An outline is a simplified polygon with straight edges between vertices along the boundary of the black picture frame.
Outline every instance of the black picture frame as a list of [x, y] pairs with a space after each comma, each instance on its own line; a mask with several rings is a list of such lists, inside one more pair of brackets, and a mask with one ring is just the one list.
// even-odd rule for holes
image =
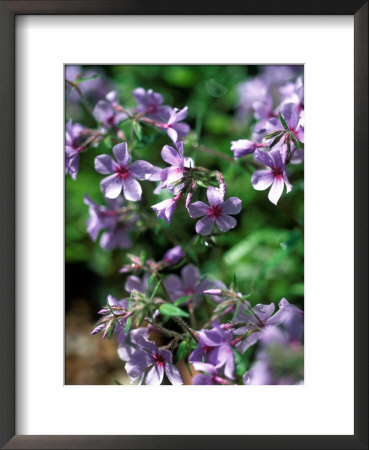
[[[0, 176], [0, 290], [1, 294], [0, 339], [0, 445], [7, 449], [93, 449], [100, 448], [123, 449], [244, 449], [368, 449], [368, 443], [368, 122], [368, 0], [230, 0], [226, 2], [218, 0], [188, 0], [184, 1], [156, 0], [32, 0], [0, 1], [0, 141], [1, 153]], [[354, 137], [355, 141], [354, 160], [355, 167], [354, 258], [354, 307], [355, 331], [354, 398], [355, 404], [354, 435], [344, 436], [244, 436], [134, 436], [130, 435], [112, 436], [15, 436], [15, 374], [15, 311], [16, 283], [22, 283], [16, 276], [16, 208], [15, 97], [15, 17], [21, 14], [93, 14], [152, 15], [184, 14], [197, 15], [352, 15], [354, 19], [355, 65], [354, 114], [355, 124]], [[343, 368], [337, 368], [337, 376], [342, 376], [344, 383]]]

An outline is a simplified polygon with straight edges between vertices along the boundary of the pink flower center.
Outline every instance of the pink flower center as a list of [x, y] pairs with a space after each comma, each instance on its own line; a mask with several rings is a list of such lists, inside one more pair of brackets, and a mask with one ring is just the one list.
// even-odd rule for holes
[[117, 170], [116, 168], [116, 172], [120, 178], [124, 180], [128, 178], [130, 174], [128, 168], [123, 166], [118, 166]]
[[283, 175], [283, 171], [280, 169], [276, 167], [275, 166], [272, 170], [272, 172], [275, 178], [276, 177], [282, 177]]
[[153, 357], [156, 363], [157, 364], [161, 366], [163, 366], [165, 362], [163, 358], [158, 354], [156, 353], [157, 354], [153, 354]]
[[192, 288], [187, 288], [185, 292], [186, 295], [192, 295], [194, 293]]
[[222, 215], [222, 209], [220, 205], [215, 205], [217, 206], [211, 206], [207, 214], [212, 218], [214, 219]]

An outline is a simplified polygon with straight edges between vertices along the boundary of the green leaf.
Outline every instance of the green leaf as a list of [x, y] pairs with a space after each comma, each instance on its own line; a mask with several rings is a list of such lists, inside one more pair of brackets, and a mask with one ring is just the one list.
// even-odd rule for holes
[[122, 385], [122, 383], [120, 383], [117, 379], [113, 379], [114, 383], [114, 384], [118, 385]]
[[189, 317], [188, 313], [182, 310], [173, 304], [165, 303], [166, 304], [162, 304], [159, 308], [160, 313], [164, 315], [170, 316]]
[[158, 281], [154, 288], [150, 297], [150, 299], [151, 301], [154, 297], [157, 291], [161, 284], [161, 281]]
[[130, 330], [131, 326], [131, 319], [133, 318], [129, 317], [126, 322], [125, 330], [125, 334], [128, 334]]
[[94, 75], [89, 77], [85, 77], [77, 78], [75, 81], [75, 83], [78, 84], [85, 81], [89, 81], [94, 80], [100, 77], [99, 75]]
[[293, 134], [291, 132], [290, 136], [296, 147], [299, 148], [301, 147], [299, 142]]
[[283, 133], [282, 131], [278, 130], [279, 131], [275, 131], [264, 136], [264, 140], [267, 140], [272, 138], [278, 136], [278, 135]]
[[188, 295], [184, 296], [176, 300], [174, 303], [175, 306], [178, 306], [184, 303], [193, 297], [191, 296], [193, 295]]
[[280, 113], [279, 112], [279, 117], [282, 124], [285, 129], [285, 130], [289, 131], [289, 128], [282, 114]]
[[271, 148], [277, 144], [281, 139], [283, 137], [284, 133], [281, 133], [280, 135], [275, 138], [269, 146]]
[[179, 346], [177, 352], [177, 356], [178, 360], [184, 359], [186, 357], [187, 353], [187, 349], [188, 345], [187, 341], [183, 341]]
[[147, 282], [147, 287], [146, 285], [145, 294], [147, 298], [148, 294], [148, 293], [150, 286], [152, 283], [155, 277], [155, 273], [151, 274]]
[[140, 123], [136, 121], [132, 121], [132, 126], [133, 130], [139, 141], [143, 140], [142, 139], [142, 128]]
[[196, 180], [196, 184], [200, 186], [200, 187], [207, 188], [207, 187], [202, 181], [198, 180]]

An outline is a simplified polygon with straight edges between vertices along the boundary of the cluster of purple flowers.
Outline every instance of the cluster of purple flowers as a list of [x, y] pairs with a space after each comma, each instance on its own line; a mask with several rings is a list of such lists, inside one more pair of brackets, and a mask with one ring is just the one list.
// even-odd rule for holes
[[[119, 342], [118, 355], [126, 364], [126, 371], [131, 381], [141, 384], [159, 384], [163, 381], [164, 373], [171, 384], [182, 384], [182, 378], [178, 369], [173, 363], [174, 359], [172, 348], [178, 345], [178, 341], [192, 338], [188, 360], [197, 373], [193, 378], [193, 384], [236, 384], [241, 377], [245, 384], [300, 384], [303, 380], [302, 360], [303, 354], [301, 341], [303, 336], [304, 312], [284, 299], [279, 302], [279, 309], [275, 313], [275, 304], [258, 304], [253, 307], [241, 294], [234, 292], [232, 288], [228, 290], [222, 282], [200, 279], [199, 269], [190, 264], [182, 268], [181, 277], [170, 275], [163, 280], [163, 292], [169, 293], [169, 300], [175, 304], [179, 298], [182, 305], [191, 303], [197, 307], [205, 294], [216, 298], [218, 305], [214, 312], [221, 311], [206, 327], [198, 330], [192, 329], [186, 324], [183, 329], [184, 335], [164, 328], [165, 323], [162, 319], [163, 313], [159, 305], [164, 303], [163, 299], [155, 298], [155, 311], [145, 327], [140, 327], [127, 331], [127, 318], [133, 318], [141, 308], [138, 298], [145, 302], [145, 297], [152, 296], [152, 288], [149, 284], [148, 273], [141, 279], [132, 275], [127, 278], [124, 288], [131, 296], [118, 302], [109, 295], [108, 306], [100, 311], [103, 316], [91, 334], [102, 332], [104, 337], [115, 333]], [[236, 372], [235, 354], [242, 355], [251, 347], [260, 342], [257, 357], [249, 370], [241, 375]], [[158, 340], [164, 339], [168, 333], [173, 339], [167, 346], [159, 348], [152, 340], [154, 336]], [[224, 323], [218, 321], [230, 314], [234, 317]], [[172, 248], [170, 252], [178, 251]], [[184, 334], [190, 330], [190, 335]], [[109, 334], [109, 327], [113, 329]]]
[[290, 164], [298, 164], [303, 161], [304, 153], [304, 90], [302, 76], [297, 74], [302, 71], [301, 66], [268, 66], [261, 75], [240, 85], [240, 111], [243, 117], [252, 115], [255, 122], [251, 139], [240, 139], [231, 143], [231, 149], [234, 153], [234, 160], [253, 154], [254, 160], [266, 168], [255, 171], [251, 180], [252, 186], [257, 190], [263, 190], [270, 188], [268, 199], [276, 205], [286, 187], [287, 194], [293, 188], [287, 176], [287, 169]]
[[[297, 384], [303, 381], [302, 345], [304, 320], [303, 311], [282, 298], [275, 313], [275, 303], [251, 305], [246, 296], [219, 280], [213, 280], [201, 273], [197, 259], [189, 256], [195, 240], [186, 245], [182, 242], [167, 250], [159, 261], [128, 253], [129, 262], [118, 271], [126, 277], [124, 286], [127, 296], [119, 301], [109, 294], [106, 305], [99, 312], [100, 317], [91, 335], [101, 333], [104, 338], [117, 338], [118, 354], [132, 383], [155, 385], [164, 383], [183, 384], [188, 372], [194, 385], [267, 384]], [[237, 226], [236, 218], [243, 206], [240, 198], [227, 195], [226, 181], [219, 171], [196, 166], [195, 160], [185, 154], [185, 142], [191, 127], [185, 122], [188, 112], [187, 106], [180, 109], [165, 105], [163, 96], [159, 93], [139, 87], [132, 92], [135, 107], [127, 108], [121, 105], [117, 94], [108, 83], [100, 83], [93, 73], [84, 79], [79, 68], [73, 69], [67, 68], [68, 96], [75, 103], [76, 93], [96, 102], [90, 112], [96, 123], [95, 130], [69, 120], [66, 125], [65, 154], [65, 172], [76, 181], [79, 168], [80, 154], [93, 146], [108, 145], [107, 153], [101, 153], [94, 157], [94, 171], [101, 175], [100, 188], [105, 204], [99, 205], [86, 194], [83, 200], [89, 209], [87, 231], [93, 241], [98, 241], [104, 250], [131, 248], [150, 212], [155, 223], [160, 223], [153, 214], [164, 220], [163, 229], [167, 229], [179, 204], [183, 202], [184, 209], [194, 221], [197, 240], [205, 242], [214, 232], [214, 227], [224, 234]], [[300, 67], [264, 68], [261, 74], [240, 86], [239, 116], [253, 118], [252, 138], [233, 141], [231, 147], [235, 160], [252, 155], [257, 169], [252, 175], [251, 182], [256, 191], [270, 188], [268, 198], [276, 205], [286, 187], [287, 194], [293, 188], [288, 178], [288, 166], [302, 162], [304, 142], [304, 93]], [[140, 141], [141, 126], [147, 126], [159, 131], [154, 133], [170, 139], [161, 149], [162, 168], [138, 157], [135, 142], [127, 144], [125, 124], [130, 124], [133, 135]], [[161, 201], [147, 206], [145, 182], [156, 183], [153, 192]], [[242, 367], [250, 348], [255, 348], [252, 364]]]
[[[163, 219], [169, 224], [181, 198], [186, 198], [185, 205], [191, 218], [203, 218], [196, 223], [196, 233], [205, 236], [211, 234], [215, 222], [221, 232], [227, 232], [238, 224], [233, 216], [240, 213], [242, 207], [241, 200], [236, 197], [225, 198], [226, 185], [221, 174], [217, 175], [220, 188], [210, 185], [207, 189], [208, 206], [201, 201], [192, 202], [193, 196], [199, 185], [196, 181], [199, 171], [192, 158], [184, 156], [184, 146], [183, 137], [187, 135], [190, 129], [183, 121], [187, 115], [187, 106], [180, 110], [163, 104], [163, 97], [154, 91], [137, 88], [132, 93], [138, 105], [129, 112], [119, 104], [117, 93], [113, 91], [108, 92], [104, 99], [98, 101], [93, 110], [93, 115], [102, 128], [98, 130], [87, 130], [80, 124], [72, 124], [71, 119], [66, 126], [66, 173], [76, 180], [79, 164], [79, 155], [92, 141], [87, 139], [92, 135], [94, 141], [98, 142], [111, 131], [119, 138], [124, 138], [124, 134], [119, 127], [120, 122], [131, 119], [166, 131], [174, 145], [164, 145], [161, 151], [161, 157], [168, 166], [163, 168], [157, 167], [144, 160], [132, 161], [127, 142], [118, 143], [112, 149], [113, 157], [108, 154], [98, 155], [95, 159], [95, 170], [105, 176], [100, 183], [100, 188], [104, 196], [108, 201], [117, 199], [118, 205], [121, 193], [128, 202], [139, 202], [142, 197], [142, 188], [139, 181], [159, 182], [154, 192], [158, 195], [164, 189], [171, 197], [151, 206], [158, 218]], [[111, 227], [112, 220], [106, 220], [107, 211], [102, 207], [98, 212], [96, 205], [87, 200], [85, 201], [90, 207], [90, 216], [87, 229], [107, 228], [115, 235], [109, 238], [103, 237], [102, 248], [109, 249], [117, 247], [128, 248], [129, 242], [127, 231], [131, 228], [132, 220], [124, 223], [121, 215], [115, 214], [120, 217], [119, 224], [120, 236], [117, 237], [117, 226]], [[89, 233], [95, 241], [96, 232]], [[111, 209], [117, 206], [111, 203]], [[204, 175], [203, 167], [200, 171]], [[95, 220], [104, 217], [104, 220]], [[206, 175], [211, 175], [210, 170]], [[108, 244], [104, 243], [108, 239]]]

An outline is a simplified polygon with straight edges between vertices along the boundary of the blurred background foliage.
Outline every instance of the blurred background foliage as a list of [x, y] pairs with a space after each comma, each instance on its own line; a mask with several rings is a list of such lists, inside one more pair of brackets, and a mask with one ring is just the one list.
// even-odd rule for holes
[[[111, 153], [113, 142], [107, 139], [95, 148], [90, 148], [81, 154], [79, 174], [76, 181], [66, 176], [65, 194], [66, 311], [80, 311], [82, 303], [86, 321], [93, 323], [97, 318], [96, 311], [105, 304], [107, 295], [111, 294], [119, 299], [125, 297], [124, 286], [125, 276], [117, 272], [128, 261], [125, 253], [139, 254], [144, 251], [148, 258], [160, 260], [166, 250], [180, 242], [188, 251], [190, 261], [198, 263], [202, 274], [222, 281], [228, 285], [236, 278], [239, 290], [244, 294], [250, 294], [251, 304], [277, 302], [284, 297], [303, 309], [304, 256], [303, 225], [304, 203], [303, 164], [290, 167], [290, 180], [294, 188], [287, 196], [285, 192], [277, 206], [269, 202], [266, 191], [257, 191], [252, 188], [250, 180], [254, 168], [246, 163], [253, 160], [251, 155], [235, 162], [229, 144], [233, 140], [250, 138], [254, 119], [237, 117], [237, 108], [239, 98], [237, 88], [240, 83], [258, 74], [260, 66], [195, 66], [130, 66], [120, 65], [92, 67], [106, 84], [106, 92], [112, 88], [118, 91], [120, 104], [126, 108], [135, 107], [135, 102], [131, 94], [136, 87], [150, 88], [162, 94], [166, 105], [181, 108], [188, 106], [188, 117], [186, 121], [191, 127], [191, 133], [185, 140], [185, 155], [193, 158], [196, 165], [223, 172], [227, 186], [227, 195], [242, 198], [243, 210], [236, 218], [239, 223], [235, 229], [223, 234], [218, 231], [212, 239], [202, 239], [194, 246], [195, 220], [190, 218], [182, 203], [178, 206], [170, 225], [157, 218], [150, 206], [166, 198], [165, 194], [153, 195], [155, 183], [142, 182], [143, 191], [142, 202], [150, 216], [149, 221], [141, 220], [141, 226], [131, 232], [133, 249], [106, 251], [92, 241], [86, 231], [88, 208], [83, 201], [85, 193], [99, 204], [105, 204], [99, 186], [102, 176], [94, 171], [94, 158], [101, 153]], [[132, 125], [127, 121], [120, 125], [126, 134], [133, 159], [144, 159], [163, 168], [167, 165], [160, 158], [161, 147], [171, 142], [167, 135], [149, 126], [142, 125], [142, 140], [134, 145]], [[66, 98], [66, 118], [92, 128], [97, 126], [82, 104]], [[205, 188], [200, 195], [195, 195], [192, 201], [205, 199]], [[99, 98], [89, 98], [91, 108], [104, 94]], [[212, 149], [221, 154], [213, 155]]]

